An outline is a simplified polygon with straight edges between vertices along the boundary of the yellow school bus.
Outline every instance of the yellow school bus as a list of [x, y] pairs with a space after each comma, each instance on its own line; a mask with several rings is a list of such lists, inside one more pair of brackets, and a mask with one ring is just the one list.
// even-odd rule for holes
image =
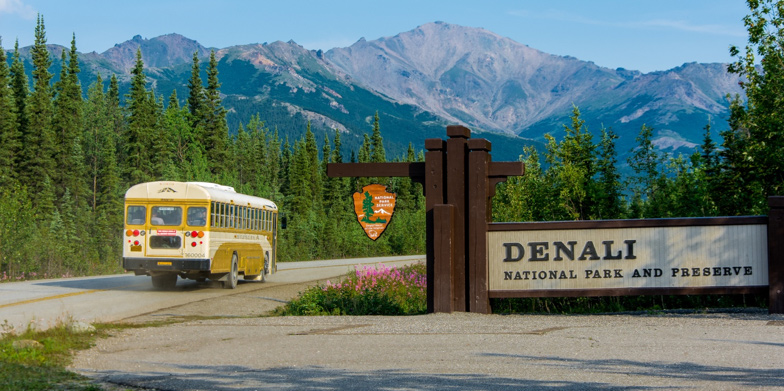
[[151, 276], [153, 287], [160, 289], [169, 289], [175, 286], [178, 278], [221, 281], [224, 288], [235, 289], [240, 275], [246, 280], [264, 281], [266, 275], [276, 272], [276, 249], [278, 208], [271, 200], [238, 193], [231, 187], [201, 182], [150, 182], [134, 185], [125, 194], [125, 220], [123, 238], [123, 268], [136, 274]]

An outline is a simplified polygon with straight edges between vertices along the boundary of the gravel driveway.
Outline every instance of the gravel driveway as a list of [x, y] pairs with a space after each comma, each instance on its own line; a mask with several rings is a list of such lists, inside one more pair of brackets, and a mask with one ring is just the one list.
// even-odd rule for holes
[[443, 314], [403, 317], [265, 317], [194, 320], [162, 327], [123, 330], [111, 338], [99, 340], [94, 348], [79, 353], [71, 368], [97, 380], [119, 386], [158, 390], [489, 390], [646, 390], [650, 389], [731, 390], [784, 390], [784, 317], [760, 311], [747, 311], [739, 313], [598, 315], [579, 316]]

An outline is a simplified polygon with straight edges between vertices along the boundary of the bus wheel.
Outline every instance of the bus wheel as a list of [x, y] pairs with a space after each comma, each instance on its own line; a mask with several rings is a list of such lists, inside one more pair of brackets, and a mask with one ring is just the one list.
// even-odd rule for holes
[[223, 281], [223, 287], [227, 289], [235, 289], [237, 285], [238, 277], [238, 260], [237, 255], [235, 252], [232, 257], [231, 264], [231, 270], [227, 277], [226, 281]]
[[153, 287], [157, 289], [164, 290], [168, 290], [172, 289], [176, 286], [177, 278], [177, 274], [173, 273], [166, 273], [162, 274], [154, 275], [151, 278]]

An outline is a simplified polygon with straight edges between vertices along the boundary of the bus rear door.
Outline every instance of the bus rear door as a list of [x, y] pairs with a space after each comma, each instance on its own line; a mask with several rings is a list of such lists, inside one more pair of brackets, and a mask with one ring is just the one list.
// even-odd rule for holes
[[183, 209], [181, 206], [159, 205], [155, 205], [150, 208], [150, 218], [148, 222], [150, 226], [149, 233], [147, 236], [146, 256], [151, 257], [162, 257], [164, 258], [173, 257], [181, 258], [183, 254], [183, 250], [184, 246], [182, 229], [183, 221]]

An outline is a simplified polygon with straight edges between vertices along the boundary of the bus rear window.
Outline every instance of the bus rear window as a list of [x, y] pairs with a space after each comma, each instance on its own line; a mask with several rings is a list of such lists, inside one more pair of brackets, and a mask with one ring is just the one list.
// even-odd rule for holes
[[139, 225], [144, 224], [145, 219], [146, 215], [146, 206], [128, 206], [127, 213], [126, 224], [133, 225]]
[[152, 225], [165, 226], [177, 226], [182, 224], [182, 208], [178, 206], [154, 206], [151, 210], [150, 222]]
[[206, 226], [207, 207], [189, 207], [187, 214], [187, 225], [192, 226]]
[[152, 235], [154, 236], [150, 236], [150, 247], [156, 249], [178, 249], [182, 246], [182, 241], [180, 236], [156, 236]]

